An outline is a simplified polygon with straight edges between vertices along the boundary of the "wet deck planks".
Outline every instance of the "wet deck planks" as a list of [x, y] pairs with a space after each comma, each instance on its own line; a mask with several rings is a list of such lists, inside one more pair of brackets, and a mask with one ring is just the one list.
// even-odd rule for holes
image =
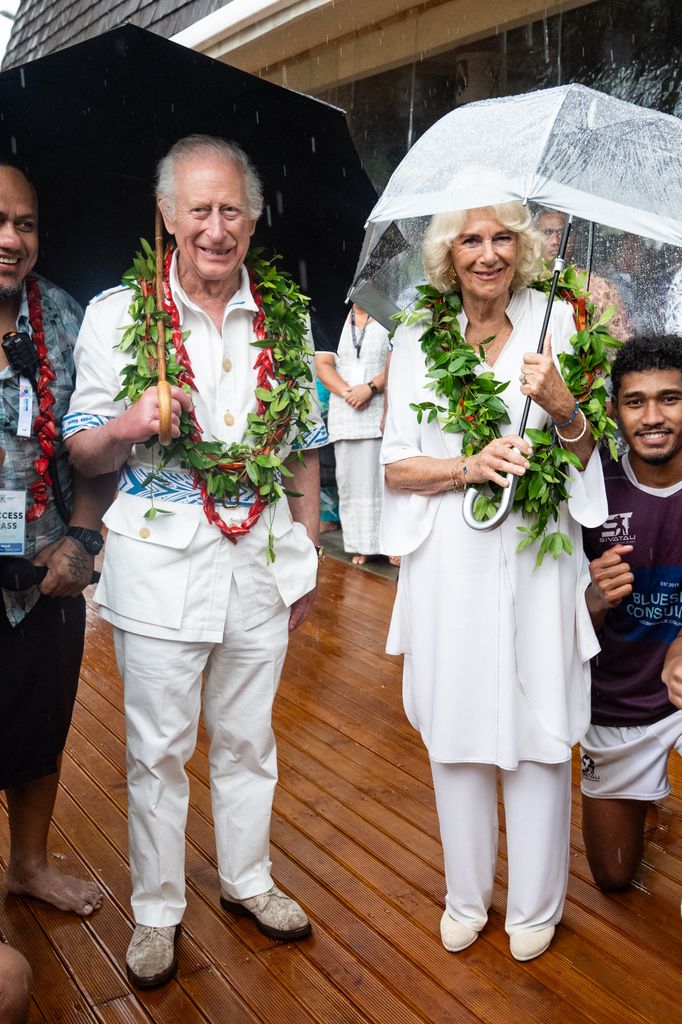
[[[219, 908], [207, 770], [207, 740], [203, 729], [190, 766], [192, 797], [187, 832], [188, 908], [178, 949], [180, 968], [177, 980], [157, 992], [131, 992], [122, 966], [130, 932], [123, 724], [120, 686], [113, 660], [109, 630], [90, 610], [86, 658], [66, 757], [50, 849], [64, 869], [96, 876], [107, 894], [103, 909], [84, 922], [43, 905], [1, 894], [0, 930], [30, 958], [36, 977], [31, 1022], [158, 1024], [281, 1024], [515, 1024], [521, 1022], [667, 1024], [682, 1020], [682, 921], [682, 773], [677, 756], [670, 761], [674, 789], [651, 836], [638, 885], [622, 895], [605, 896], [592, 885], [580, 833], [580, 800], [575, 778], [570, 886], [564, 921], [548, 954], [524, 966], [511, 961], [503, 925], [506, 866], [502, 847], [491, 921], [479, 941], [457, 957], [444, 952], [437, 937], [444, 890], [439, 842], [427, 761], [419, 739], [405, 721], [400, 702], [400, 663], [382, 653], [394, 590], [392, 582], [329, 559], [324, 565], [316, 615], [293, 639], [276, 708], [281, 774], [272, 829], [274, 876], [309, 909], [316, 929], [311, 940], [289, 946], [269, 942], [247, 922], [224, 915]], [[1, 808], [0, 864], [7, 859], [6, 815]]]

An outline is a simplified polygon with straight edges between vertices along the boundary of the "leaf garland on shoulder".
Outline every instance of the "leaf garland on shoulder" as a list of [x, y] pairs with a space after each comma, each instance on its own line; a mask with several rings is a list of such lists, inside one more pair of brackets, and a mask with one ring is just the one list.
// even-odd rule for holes
[[[290, 276], [276, 266], [279, 256], [265, 260], [262, 249], [251, 249], [246, 261], [253, 296], [258, 308], [253, 320], [254, 338], [251, 344], [260, 351], [255, 361], [257, 412], [249, 414], [243, 441], [229, 444], [219, 440], [202, 440], [202, 429], [193, 413], [181, 413], [180, 435], [162, 449], [161, 458], [144, 484], [150, 485], [174, 459], [194, 473], [194, 485], [200, 488], [206, 517], [234, 543], [254, 526], [264, 509], [273, 505], [287, 493], [280, 478], [293, 476], [278, 453], [282, 443], [292, 444], [310, 428], [312, 373], [309, 360], [313, 353], [307, 345], [307, 309], [309, 301]], [[129, 311], [132, 322], [124, 328], [118, 348], [134, 357], [121, 373], [123, 386], [116, 398], [136, 402], [145, 390], [157, 383], [157, 338], [160, 330], [165, 332], [167, 381], [190, 392], [195, 388], [191, 364], [184, 344], [190, 333], [181, 331], [178, 311], [171, 294], [168, 279], [172, 251], [168, 249], [164, 262], [164, 310], [157, 311], [155, 299], [156, 259], [149, 243], [141, 238], [142, 251], [135, 255], [132, 268], [123, 276], [123, 284], [133, 291]], [[252, 490], [256, 497], [244, 522], [230, 527], [217, 513], [216, 504], [237, 504], [242, 488]], [[268, 560], [275, 560], [272, 532], [268, 535]], [[152, 506], [145, 515], [152, 519], [159, 511]], [[152, 437], [145, 445], [152, 448], [159, 440]]]
[[[456, 292], [444, 294], [427, 284], [417, 287], [418, 298], [411, 308], [396, 315], [394, 319], [408, 326], [423, 321], [425, 325], [420, 344], [426, 357], [428, 386], [445, 404], [427, 402], [410, 404], [420, 423], [425, 415], [429, 423], [437, 418], [444, 432], [462, 433], [462, 455], [474, 455], [501, 434], [500, 424], [511, 422], [502, 395], [510, 383], [498, 381], [491, 370], [476, 371], [485, 360], [485, 347], [468, 345], [459, 327], [458, 314], [462, 312], [462, 299]], [[613, 434], [617, 426], [607, 414], [605, 381], [610, 369], [610, 351], [622, 344], [608, 333], [608, 324], [616, 310], [613, 306], [595, 319], [595, 307], [585, 289], [585, 275], [569, 264], [560, 276], [555, 299], [566, 299], [573, 307], [576, 332], [570, 339], [571, 350], [557, 356], [564, 380], [586, 418], [595, 440], [607, 443], [614, 458], [618, 458]], [[521, 513], [527, 525], [517, 527], [523, 535], [518, 550], [540, 541], [536, 565], [540, 565], [546, 553], [557, 559], [562, 552], [573, 553], [570, 538], [559, 530], [550, 531], [550, 523], [558, 520], [560, 505], [568, 499], [569, 466], [581, 467], [577, 456], [559, 445], [551, 427], [526, 430], [533, 447], [529, 469], [518, 481], [512, 510]], [[488, 484], [475, 485], [479, 493], [472, 512], [480, 522], [490, 518], [499, 506], [501, 489]], [[546, 270], [530, 286], [549, 296], [553, 274]]]

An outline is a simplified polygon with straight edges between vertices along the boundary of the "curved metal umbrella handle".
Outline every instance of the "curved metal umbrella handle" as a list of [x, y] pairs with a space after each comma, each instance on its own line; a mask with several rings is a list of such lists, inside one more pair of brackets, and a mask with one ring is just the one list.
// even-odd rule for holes
[[465, 522], [471, 529], [481, 532], [492, 531], [502, 524], [511, 512], [518, 480], [518, 476], [512, 475], [508, 487], [504, 488], [499, 507], [493, 516], [488, 519], [480, 521], [474, 517], [473, 510], [476, 500], [480, 495], [474, 488], [470, 488], [465, 495], [462, 507], [462, 512]]

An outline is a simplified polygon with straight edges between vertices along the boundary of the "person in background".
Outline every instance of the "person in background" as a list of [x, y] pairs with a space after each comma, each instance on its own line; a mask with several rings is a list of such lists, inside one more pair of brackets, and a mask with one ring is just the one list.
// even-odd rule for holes
[[328, 427], [330, 439], [334, 441], [340, 517], [345, 551], [353, 553], [352, 564], [364, 565], [368, 558], [380, 554], [379, 531], [381, 514], [382, 474], [379, 459], [388, 332], [362, 309], [353, 304], [343, 328], [336, 353], [318, 353], [316, 357], [317, 375], [330, 392]]
[[[320, 534], [337, 531], [340, 527], [340, 520], [338, 506], [338, 491], [335, 472], [336, 466], [333, 442], [329, 442], [318, 450], [320, 466]], [[330, 392], [316, 375], [316, 386], [320, 410], [323, 421], [327, 426]]]
[[[592, 272], [589, 281], [589, 294], [598, 315], [613, 306], [617, 307], [609, 324], [609, 331], [616, 338], [623, 341], [631, 337], [632, 332], [623, 300], [613, 283]], [[550, 268], [557, 256], [566, 220], [566, 214], [553, 210], [542, 210], [535, 216], [535, 224], [543, 239], [543, 256]], [[583, 274], [584, 268], [576, 267]]]
[[620, 350], [611, 369], [613, 411], [629, 450], [617, 462], [603, 456], [609, 515], [601, 526], [584, 530], [584, 550], [590, 561], [591, 584], [587, 591], [588, 607], [602, 647], [592, 663], [592, 723], [582, 740], [583, 834], [590, 868], [597, 885], [608, 892], [626, 888], [634, 877], [643, 853], [646, 814], [652, 804], [670, 794], [666, 763], [672, 749], [682, 753], [682, 664], [682, 644], [679, 638], [682, 614], [682, 338], [673, 336], [636, 336]]

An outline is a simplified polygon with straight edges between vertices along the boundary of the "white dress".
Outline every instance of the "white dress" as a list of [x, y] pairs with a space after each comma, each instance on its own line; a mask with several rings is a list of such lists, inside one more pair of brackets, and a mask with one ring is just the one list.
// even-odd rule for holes
[[[583, 475], [572, 471], [570, 510], [562, 508], [558, 527], [574, 541], [574, 555], [548, 556], [535, 571], [536, 547], [517, 552], [523, 518], [514, 512], [497, 531], [473, 532], [462, 519], [462, 497], [450, 491], [433, 497], [385, 490], [381, 550], [403, 555], [398, 588], [386, 652], [405, 655], [403, 685], [406, 714], [423, 739], [433, 761], [495, 764], [513, 770], [522, 759], [554, 763], [569, 759], [571, 745], [579, 739], [589, 722], [589, 659], [599, 649], [583, 597], [589, 577], [582, 553], [580, 524], [598, 525], [606, 518], [606, 500], [600, 461], [595, 450]], [[418, 424], [409, 402], [433, 401], [433, 392], [426, 389], [426, 365], [420, 346], [421, 325], [397, 331], [390, 373], [388, 418], [381, 452], [384, 465], [422, 454], [442, 459], [460, 454], [461, 434], [445, 434], [436, 422]], [[502, 425], [503, 433], [517, 433], [525, 398], [520, 391], [519, 377], [524, 352], [535, 351], [547, 302], [542, 293], [527, 288], [514, 293], [506, 312], [514, 330], [493, 368], [496, 379], [511, 382], [503, 395], [512, 422]], [[571, 308], [563, 302], [555, 302], [549, 326], [555, 354], [566, 349], [574, 328]], [[549, 417], [533, 403], [527, 426], [542, 427]], [[467, 326], [464, 313], [460, 318], [462, 330]]]

